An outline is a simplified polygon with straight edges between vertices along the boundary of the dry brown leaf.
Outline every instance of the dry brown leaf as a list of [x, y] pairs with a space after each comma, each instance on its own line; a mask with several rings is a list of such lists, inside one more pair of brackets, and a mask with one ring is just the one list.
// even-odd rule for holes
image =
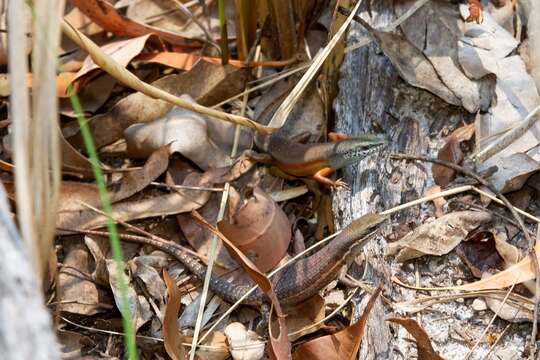
[[[439, 151], [437, 158], [440, 160], [447, 161], [456, 164], [460, 164], [463, 160], [463, 154], [461, 150], [460, 143], [471, 139], [475, 132], [475, 123], [470, 123], [472, 124], [465, 125], [453, 131], [447, 139], [446, 143]], [[436, 164], [434, 164], [432, 168], [433, 177], [436, 183], [441, 186], [446, 186], [455, 179], [456, 174], [455, 170]]]
[[515, 154], [508, 156], [494, 158], [491, 165], [496, 165], [498, 169], [491, 177], [490, 179], [496, 189], [503, 193], [515, 191], [521, 189], [529, 177], [540, 169], [540, 163], [524, 153], [515, 153]]
[[[207, 257], [212, 243], [213, 235], [208, 229], [202, 228], [191, 218], [190, 214], [178, 214], [177, 219], [178, 223], [187, 241], [195, 251], [202, 256]], [[221, 199], [221, 194], [217, 193], [212, 195], [209, 201], [198, 211], [201, 216], [210, 223], [216, 223]], [[238, 267], [237, 263], [230, 255], [222, 242], [218, 242], [216, 249], [216, 261], [224, 265], [229, 269], [234, 269]], [[214, 271], [218, 274], [222, 274], [231, 270], [225, 270], [215, 266]], [[234, 272], [233, 275], [235, 278], [244, 274], [240, 272]]]
[[[101, 49], [108, 55], [125, 68], [130, 63], [132, 59], [139, 55], [144, 48], [146, 43], [152, 35], [151, 34], [147, 34], [138, 37], [122, 40], [117, 40], [102, 46]], [[95, 64], [91, 57], [87, 56], [83, 63], [81, 68], [77, 73], [74, 80], [75, 81], [80, 79], [91, 72], [101, 68], [96, 64]]]
[[[61, 98], [69, 97], [67, 93], [67, 87], [73, 80], [75, 78], [76, 72], [70, 72], [65, 70], [56, 76], [56, 95]], [[10, 96], [11, 92], [9, 85], [9, 74], [0, 74], [0, 96], [6, 97]], [[27, 73], [26, 85], [31, 89], [33, 80], [32, 73]], [[74, 83], [74, 89], [77, 90], [79, 85]]]
[[[131, 283], [131, 276], [125, 274], [127, 282], [127, 294], [130, 311], [134, 327], [136, 333], [141, 326], [150, 321], [153, 315], [149, 302], [144, 296], [137, 294]], [[122, 299], [123, 294], [120, 290], [117, 275], [117, 265], [115, 261], [111, 259], [106, 259], [106, 265], [108, 272], [108, 276], [109, 284], [111, 289], [118, 309], [121, 309]]]
[[[194, 53], [174, 52], [166, 52], [148, 53], [144, 53], [137, 56], [136, 60], [139, 61], [149, 63], [156, 63], [178, 69], [188, 71], [200, 60], [216, 65], [220, 65], [222, 62], [221, 58], [216, 57], [202, 56]], [[246, 68], [263, 66], [268, 67], [281, 67], [292, 64], [296, 59], [294, 59], [283, 61], [257, 61], [248, 63], [241, 60], [229, 59], [228, 64], [238, 68]]]
[[475, 129], [475, 124], [473, 121], [473, 123], [466, 125], [464, 125], [454, 130], [450, 136], [452, 136], [456, 138], [458, 142], [462, 142], [471, 140], [472, 137], [475, 133], [476, 127]]
[[[291, 139], [300, 135], [310, 135], [305, 139], [309, 142], [316, 142], [321, 140], [325, 121], [324, 114], [324, 105], [321, 99], [320, 94], [315, 84], [310, 84], [289, 115], [286, 122], [280, 130], [279, 134]], [[268, 123], [275, 112], [296, 84], [296, 80], [293, 78], [280, 81], [271, 87], [261, 96], [256, 105], [254, 111], [254, 117], [260, 122], [264, 124]]]
[[[206, 203], [209, 197], [208, 191], [188, 190], [181, 190], [170, 194], [147, 199], [121, 202], [113, 205], [112, 217], [120, 221], [126, 221], [188, 212], [199, 208]], [[101, 227], [107, 223], [107, 217], [92, 210], [86, 210], [76, 213], [66, 214], [58, 219], [57, 227], [64, 229], [93, 229]], [[207, 187], [211, 184], [204, 175], [193, 174], [186, 179], [185, 185]]]
[[142, 256], [137, 256], [128, 261], [129, 270], [133, 277], [140, 285], [145, 287], [147, 292], [153, 299], [161, 309], [165, 303], [166, 285], [162, 279], [158, 270], [162, 270], [168, 263], [165, 257], [163, 257], [152, 255], [140, 255]]
[[[451, 287], [452, 290], [470, 290], [472, 291], [490, 289], [501, 289], [530, 280], [535, 279], [535, 275], [532, 263], [531, 256], [527, 256], [521, 260], [521, 261], [494, 275], [475, 282], [459, 286]], [[540, 252], [540, 243], [535, 246], [536, 255]]]
[[[450, 136], [447, 141], [445, 145], [440, 149], [438, 154], [437, 159], [456, 164], [460, 164], [463, 160], [463, 153], [461, 150], [460, 144], [458, 140], [455, 136]], [[444, 187], [446, 186], [454, 180], [456, 175], [456, 171], [447, 167], [438, 164], [434, 164], [432, 168], [433, 179], [437, 185]]]
[[317, 360], [326, 360], [333, 359], [340, 360], [345, 359], [352, 360], [356, 358], [364, 334], [365, 328], [370, 313], [383, 288], [379, 287], [373, 294], [367, 304], [361, 317], [357, 322], [334, 334], [321, 337], [307, 342], [300, 345], [293, 355], [293, 360], [306, 360], [310, 359]]
[[154, 34], [174, 45], [186, 47], [196, 47], [200, 46], [200, 42], [187, 39], [177, 34], [138, 22], [127, 18], [117, 12], [113, 5], [106, 1], [102, 0], [73, 0], [73, 4], [78, 7], [80, 11], [90, 18], [95, 23], [104, 29], [113, 33], [118, 36], [133, 37], [149, 34]]
[[[229, 66], [224, 67], [204, 62], [198, 62], [192, 70], [179, 75], [175, 74], [167, 76], [155, 81], [151, 84], [174, 95], [179, 96], [183, 94], [188, 94], [199, 104], [207, 106], [213, 105], [244, 90], [244, 85], [249, 76], [249, 72]], [[97, 115], [89, 119], [88, 124], [92, 132], [95, 143], [98, 148], [112, 143], [122, 137], [124, 130], [133, 124], [151, 122], [163, 116], [172, 109], [173, 105], [164, 101], [151, 98], [141, 93], [134, 93], [124, 98], [117, 103], [106, 113]], [[81, 135], [78, 131], [78, 123], [71, 124], [73, 134], [69, 140], [79, 149], [84, 149], [84, 143]]]
[[[163, 173], [167, 169], [169, 161], [169, 151], [166, 146], [159, 149], [152, 155], [141, 169], [134, 170], [130, 172], [126, 172], [122, 179], [108, 188], [109, 197], [112, 203], [125, 199], [142, 190]], [[58, 213], [62, 216], [68, 216], [69, 213], [88, 209], [83, 203], [96, 207], [100, 205], [101, 202], [97, 185], [88, 183], [65, 181], [61, 183], [61, 188]]]
[[[85, 114], [93, 113], [99, 109], [109, 98], [117, 82], [114, 78], [107, 74], [103, 74], [92, 79], [87, 83], [79, 87], [77, 93], [81, 107]], [[76, 118], [77, 114], [73, 109], [70, 99], [60, 99], [59, 104], [59, 110], [61, 114], [74, 118]]]
[[433, 348], [429, 337], [425, 331], [415, 320], [408, 318], [403, 318], [391, 317], [386, 320], [392, 322], [393, 322], [401, 325], [406, 328], [409, 333], [415, 338], [417, 346], [418, 356], [417, 354], [419, 360], [444, 360]]
[[229, 220], [224, 219], [218, 223], [219, 230], [238, 247], [242, 252], [248, 256], [261, 271], [266, 272], [276, 266], [286, 253], [292, 237], [291, 226], [285, 213], [261, 188], [257, 187], [247, 197], [242, 205], [234, 208], [229, 202]]
[[64, 137], [58, 123], [58, 127], [60, 146], [61, 151], [62, 165], [63, 173], [80, 177], [83, 179], [93, 179], [94, 177], [92, 166], [89, 160], [76, 150]]
[[167, 286], [168, 300], [165, 309], [163, 321], [163, 331], [164, 345], [168, 355], [174, 360], [185, 360], [185, 350], [182, 344], [184, 340], [179, 330], [177, 322], [178, 318], [178, 313], [181, 306], [181, 295], [180, 291], [165, 269], [163, 271], [163, 277]]
[[[440, 78], [438, 73], [428, 57], [412, 44], [404, 37], [396, 34], [370, 29], [381, 48], [404, 79], [413, 86], [421, 88], [431, 92], [438, 96], [450, 104], [457, 105], [461, 105], [461, 101], [447, 86]], [[438, 33], [442, 30], [434, 30]]]
[[467, 237], [466, 241], [462, 242], [457, 246], [456, 251], [462, 260], [469, 268], [475, 277], [481, 278], [484, 272], [488, 272], [494, 270], [501, 270], [504, 265], [504, 261], [497, 251], [496, 246], [495, 238], [492, 232], [488, 231], [480, 231]]
[[492, 217], [489, 212], [473, 211], [460, 211], [445, 215], [431, 222], [422, 225], [406, 235], [398, 241], [388, 245], [387, 251], [387, 255], [393, 255], [397, 253], [395, 261], [400, 262], [404, 262], [425, 255], [433, 255], [440, 256], [446, 254], [456, 247], [467, 235], [473, 229], [487, 222], [491, 221]]
[[246, 256], [229, 240], [217, 229], [204, 220], [197, 212], [192, 211], [192, 216], [221, 239], [229, 251], [232, 257], [234, 257], [254, 282], [256, 282], [259, 286], [267, 295], [271, 301], [274, 310], [277, 315], [278, 321], [278, 327], [279, 333], [276, 337], [271, 328], [273, 323], [271, 318], [269, 322], [269, 329], [270, 345], [268, 348], [269, 356], [278, 359], [290, 358], [290, 343], [287, 336], [288, 332], [284, 314], [278, 299], [273, 289], [273, 284], [265, 274], [259, 270], [255, 264]]
[[104, 293], [91, 278], [86, 278], [80, 274], [90, 274], [92, 262], [90, 254], [84, 245], [79, 241], [75, 241], [72, 239], [66, 239], [64, 250], [66, 254], [58, 276], [57, 295], [58, 307], [59, 311], [83, 315], [93, 315], [106, 310], [102, 304], [110, 305], [110, 302], [106, 301]]
[[[323, 320], [325, 316], [325, 300], [318, 294], [298, 304], [292, 305], [284, 305], [284, 311], [287, 315], [286, 320], [289, 333], [289, 340], [292, 342], [308, 334], [314, 333], [325, 326]], [[316, 326], [312, 326], [317, 323], [320, 323]]]

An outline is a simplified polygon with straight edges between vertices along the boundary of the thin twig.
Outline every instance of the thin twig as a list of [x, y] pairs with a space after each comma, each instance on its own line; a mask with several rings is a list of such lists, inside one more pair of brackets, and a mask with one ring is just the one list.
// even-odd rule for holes
[[524, 120], [517, 124], [517, 126], [512, 129], [492, 143], [472, 157], [479, 162], [483, 162], [510, 145], [526, 133], [534, 124], [538, 119], [536, 115], [540, 110], [540, 106], [538, 106], [534, 109], [528, 114]]
[[490, 355], [498, 344], [512, 324], [510, 323], [505, 327], [501, 333], [497, 338], [493, 344], [491, 346], [488, 351], [481, 360], [485, 360], [490, 358], [489, 357]]

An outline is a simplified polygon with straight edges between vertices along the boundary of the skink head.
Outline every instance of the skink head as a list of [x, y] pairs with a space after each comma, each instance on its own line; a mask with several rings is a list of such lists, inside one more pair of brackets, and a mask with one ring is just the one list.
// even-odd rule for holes
[[388, 144], [388, 140], [382, 136], [369, 134], [366, 134], [344, 140], [336, 143], [335, 148], [335, 152], [336, 156], [334, 156], [335, 168], [339, 168], [351, 164], [355, 163], [368, 156], [381, 150]]

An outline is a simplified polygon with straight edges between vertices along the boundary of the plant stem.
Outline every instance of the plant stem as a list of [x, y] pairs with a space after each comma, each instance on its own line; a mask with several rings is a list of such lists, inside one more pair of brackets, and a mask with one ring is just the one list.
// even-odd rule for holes
[[124, 334], [124, 341], [129, 360], [137, 360], [138, 357], [131, 311], [129, 306], [128, 293], [128, 287], [124, 271], [124, 265], [122, 252], [116, 224], [112, 219], [112, 208], [109, 196], [107, 191], [96, 148], [79, 100], [72, 86], [69, 84], [68, 91], [71, 104], [76, 114], [77, 118], [92, 167], [98, 188], [103, 210], [107, 215], [107, 225], [113, 258], [116, 266], [116, 275], [120, 292], [121, 302], [120, 313], [121, 311]]
[[219, 19], [220, 23], [221, 33], [220, 45], [221, 49], [222, 65], [227, 65], [229, 60], [228, 36], [227, 25], [227, 20], [225, 14], [225, 0], [218, 0], [219, 14]]

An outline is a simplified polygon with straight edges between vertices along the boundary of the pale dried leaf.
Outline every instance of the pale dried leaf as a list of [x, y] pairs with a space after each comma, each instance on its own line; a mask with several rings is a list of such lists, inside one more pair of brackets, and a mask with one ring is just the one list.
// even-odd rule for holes
[[431, 222], [421, 225], [398, 241], [388, 245], [387, 251], [387, 255], [393, 255], [397, 253], [395, 261], [400, 262], [404, 262], [425, 255], [433, 255], [440, 256], [446, 254], [456, 247], [467, 235], [471, 230], [487, 222], [491, 221], [492, 217], [489, 212], [471, 211], [460, 211], [445, 215]]
[[[204, 116], [175, 106], [171, 111], [162, 118], [148, 124], [133, 124], [124, 133], [128, 148], [128, 156], [136, 158], [145, 158], [162, 146], [169, 145], [171, 153], [178, 152], [192, 161], [203, 170], [231, 165], [232, 161], [223, 149], [218, 148], [209, 136], [207, 122]], [[189, 96], [182, 96], [183, 99], [194, 102]]]
[[230, 349], [231, 355], [234, 360], [257, 360], [262, 358], [264, 354], [265, 342], [254, 332], [245, 328], [243, 324], [237, 322], [233, 322], [227, 326], [224, 330]]

